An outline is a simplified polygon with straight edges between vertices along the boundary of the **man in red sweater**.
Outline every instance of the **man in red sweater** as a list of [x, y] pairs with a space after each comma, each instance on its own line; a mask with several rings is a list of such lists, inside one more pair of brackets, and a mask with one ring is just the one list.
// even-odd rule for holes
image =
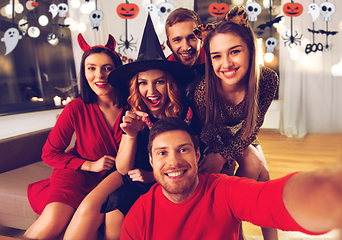
[[120, 239], [161, 239], [165, 240], [183, 239], [187, 240], [210, 239], [227, 239], [234, 240], [239, 238], [239, 226], [242, 221], [248, 221], [258, 226], [277, 228], [287, 231], [299, 231], [309, 234], [320, 234], [336, 228], [342, 228], [342, 165], [328, 169], [290, 174], [282, 178], [265, 182], [257, 182], [250, 179], [211, 173], [198, 174], [197, 165], [199, 153], [197, 140], [183, 121], [176, 118], [164, 118], [155, 123], [150, 132], [149, 145], [150, 160], [157, 182], [148, 193], [140, 197], [130, 210], [124, 221]]

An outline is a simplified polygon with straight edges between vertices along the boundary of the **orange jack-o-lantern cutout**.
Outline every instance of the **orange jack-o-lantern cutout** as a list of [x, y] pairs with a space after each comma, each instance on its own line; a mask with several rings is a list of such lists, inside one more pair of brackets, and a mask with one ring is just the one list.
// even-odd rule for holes
[[216, 2], [211, 4], [210, 3], [209, 10], [208, 8], [210, 14], [214, 17], [224, 17], [225, 15], [229, 10], [229, 6], [225, 3]]
[[295, 3], [294, 1], [290, 1], [292, 2], [286, 3], [284, 4], [283, 9], [284, 14], [289, 17], [297, 17], [301, 15], [303, 11], [303, 7], [302, 4], [298, 3]]
[[39, 3], [34, 1], [31, 3], [32, 8], [33, 7], [38, 7]]
[[116, 10], [119, 17], [125, 19], [131, 19], [135, 18], [138, 14], [139, 13], [139, 9], [138, 5], [137, 5], [133, 3], [129, 3], [127, 0], [126, 3], [122, 3], [118, 5]]

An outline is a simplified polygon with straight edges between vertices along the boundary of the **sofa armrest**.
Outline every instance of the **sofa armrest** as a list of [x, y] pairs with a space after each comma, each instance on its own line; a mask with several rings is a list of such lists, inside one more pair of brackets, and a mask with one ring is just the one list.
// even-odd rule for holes
[[41, 160], [42, 148], [46, 141], [48, 135], [52, 128], [44, 129], [8, 138], [2, 139], [0, 141], [0, 173], [12, 170]]

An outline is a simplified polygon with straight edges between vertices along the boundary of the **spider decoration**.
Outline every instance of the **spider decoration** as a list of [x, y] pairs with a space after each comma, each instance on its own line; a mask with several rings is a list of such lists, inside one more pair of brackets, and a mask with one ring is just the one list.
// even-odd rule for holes
[[294, 36], [292, 31], [291, 29], [291, 33], [289, 36], [287, 31], [285, 34], [285, 37], [281, 37], [283, 38], [285, 47], [286, 47], [286, 44], [289, 43], [289, 47], [291, 48], [291, 45], [294, 44], [297, 46], [298, 45], [297, 43], [299, 43], [300, 46], [301, 44], [301, 39], [303, 35], [302, 33], [299, 38], [298, 35], [299, 35], [297, 31], [296, 31]]
[[293, 35], [293, 17], [297, 17], [301, 15], [303, 11], [303, 7], [300, 3], [296, 3], [292, 0], [290, 1], [292, 2], [285, 3], [283, 6], [283, 11], [285, 15], [291, 18], [291, 31], [290, 36], [287, 31], [284, 38], [283, 36], [284, 44], [286, 48], [286, 43], [290, 43], [288, 44], [290, 48], [294, 43], [297, 47], [298, 43], [301, 45], [301, 39], [303, 34], [299, 37], [298, 38], [299, 35], [297, 31]]
[[136, 43], [137, 45], [137, 41], [133, 42], [134, 39], [132, 35], [131, 34], [131, 39], [129, 40], [127, 39], [127, 35], [124, 41], [122, 38], [122, 36], [120, 36], [120, 42], [117, 43], [119, 51], [120, 52], [123, 47], [123, 52], [126, 53], [126, 49], [128, 49], [132, 51], [134, 50], [135, 51], [137, 50]]

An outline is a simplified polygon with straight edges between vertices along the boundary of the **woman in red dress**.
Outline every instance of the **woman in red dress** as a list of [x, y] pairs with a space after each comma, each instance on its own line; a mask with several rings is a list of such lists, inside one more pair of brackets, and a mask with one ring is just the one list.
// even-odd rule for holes
[[[50, 178], [28, 185], [28, 197], [33, 210], [40, 215], [39, 217], [23, 235], [23, 239], [57, 239], [66, 227], [78, 206], [85, 196], [104, 178], [115, 169], [115, 159], [122, 135], [122, 131], [119, 126], [126, 109], [128, 92], [115, 89], [109, 84], [107, 79], [110, 72], [123, 64], [115, 50], [115, 39], [110, 35], [106, 45], [90, 47], [85, 41], [80, 34], [77, 39], [84, 53], [81, 60], [80, 77], [80, 96], [68, 104], [61, 113], [42, 150], [42, 158], [45, 163], [55, 168]], [[66, 151], [74, 133], [77, 137], [74, 147]], [[123, 182], [118, 173], [118, 181], [112, 183], [120, 186]]]

